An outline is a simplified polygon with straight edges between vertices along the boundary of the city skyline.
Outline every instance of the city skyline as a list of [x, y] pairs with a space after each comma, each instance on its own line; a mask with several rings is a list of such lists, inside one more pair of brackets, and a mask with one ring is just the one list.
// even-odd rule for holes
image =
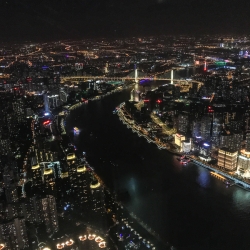
[[[0, 248], [9, 250], [34, 249], [82, 249], [86, 248], [114, 250], [137, 249], [141, 250], [184, 249], [229, 248], [233, 246], [248, 247], [250, 171], [250, 54], [250, 36], [230, 35], [192, 36], [188, 35], [136, 37], [122, 39], [85, 39], [48, 42], [0, 44], [0, 242]], [[233, 225], [235, 238], [229, 236]]]

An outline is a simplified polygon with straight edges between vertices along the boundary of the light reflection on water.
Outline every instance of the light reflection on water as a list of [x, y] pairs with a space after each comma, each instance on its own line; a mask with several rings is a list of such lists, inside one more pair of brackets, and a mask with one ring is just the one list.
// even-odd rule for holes
[[[109, 184], [113, 184], [116, 190], [128, 190], [131, 199], [126, 202], [127, 208], [132, 211], [165, 239], [177, 246], [177, 249], [189, 250], [202, 249], [250, 249], [249, 237], [250, 233], [250, 193], [237, 187], [227, 187], [222, 181], [212, 177], [206, 169], [190, 164], [183, 166], [173, 156], [162, 150], [158, 150], [156, 146], [147, 143], [145, 139], [138, 137], [124, 126], [112, 112], [117, 105], [128, 99], [130, 95], [128, 90], [126, 93], [120, 93], [111, 96], [99, 102], [94, 103], [72, 113], [78, 119], [69, 119], [66, 123], [69, 131], [75, 126], [81, 129], [81, 133], [76, 140], [77, 148], [82, 151], [86, 151], [95, 169]], [[109, 163], [114, 161], [115, 167]], [[90, 136], [91, 131], [94, 135]]]
[[209, 171], [200, 167], [198, 169], [198, 176], [197, 180], [200, 185], [205, 188], [209, 187], [210, 186], [210, 182], [211, 176]]

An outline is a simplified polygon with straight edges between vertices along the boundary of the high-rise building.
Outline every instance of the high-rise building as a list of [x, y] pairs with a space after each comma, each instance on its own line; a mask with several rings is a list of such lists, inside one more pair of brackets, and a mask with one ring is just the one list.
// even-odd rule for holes
[[60, 104], [59, 95], [48, 95], [47, 98], [48, 96], [48, 101], [49, 107], [54, 108], [60, 106]]
[[201, 126], [200, 130], [202, 139], [205, 140], [210, 140], [211, 134], [211, 122], [212, 120], [210, 116], [208, 115], [204, 115], [201, 119]]
[[238, 174], [242, 175], [247, 178], [250, 178], [250, 154], [245, 154], [243, 151], [239, 156], [238, 158], [237, 169]]
[[235, 171], [237, 168], [237, 161], [238, 151], [234, 151], [227, 148], [220, 148], [218, 152], [218, 166], [224, 168], [226, 170], [231, 171]]
[[9, 171], [9, 169], [7, 173], [7, 169], [6, 169], [3, 175], [3, 180], [5, 187], [5, 193], [6, 199], [8, 203], [13, 203], [18, 201], [18, 196], [16, 183], [13, 181], [13, 177]]
[[43, 220], [42, 215], [43, 215], [42, 204], [41, 202], [42, 200], [36, 197], [34, 197], [27, 199], [25, 202], [25, 220], [30, 222], [34, 222], [39, 224], [42, 223]]
[[90, 185], [91, 193], [92, 203], [91, 207], [93, 212], [93, 222], [97, 225], [103, 228], [106, 226], [105, 217], [105, 211], [104, 192], [103, 187], [98, 180], [96, 180], [93, 176], [93, 179]]
[[39, 164], [36, 164], [31, 167], [32, 174], [32, 178], [33, 186], [35, 186], [38, 190], [42, 190], [43, 181], [42, 180], [42, 170]]
[[81, 205], [84, 210], [87, 211], [89, 207], [90, 201], [90, 176], [89, 172], [85, 166], [84, 165], [80, 165], [77, 167], [76, 176], [76, 198], [77, 196], [76, 202], [80, 205]]
[[43, 215], [43, 221], [45, 222], [46, 228], [47, 233], [52, 233], [57, 232], [59, 228], [57, 215], [56, 202], [55, 198], [51, 195], [47, 195], [46, 197], [41, 200]]
[[212, 142], [212, 145], [216, 147], [219, 146], [220, 141], [219, 139], [222, 128], [222, 122], [223, 124], [222, 117], [218, 114], [219, 115], [214, 114], [212, 122], [212, 134], [211, 138]]
[[55, 192], [55, 179], [54, 175], [53, 170], [48, 168], [49, 169], [44, 169], [43, 177], [44, 183], [45, 191], [47, 194], [51, 194], [51, 193]]
[[14, 116], [18, 124], [19, 123], [25, 122], [26, 118], [25, 114], [25, 110], [24, 103], [22, 98], [19, 98], [15, 99], [12, 103], [13, 108]]
[[178, 123], [178, 129], [177, 129], [179, 133], [186, 134], [189, 130], [189, 117], [188, 113], [184, 112], [186, 113], [183, 112], [182, 113], [178, 115], [178, 120], [177, 125]]
[[29, 247], [28, 241], [27, 232], [25, 224], [25, 219], [23, 219], [15, 218], [15, 219], [9, 222], [3, 223], [0, 224], [0, 242], [5, 245], [5, 249], [17, 250], [24, 249]]

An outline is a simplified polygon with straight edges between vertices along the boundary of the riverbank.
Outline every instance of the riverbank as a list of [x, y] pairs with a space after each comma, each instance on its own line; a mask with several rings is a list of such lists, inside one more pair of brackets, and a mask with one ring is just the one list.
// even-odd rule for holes
[[[154, 138], [154, 139], [149, 137], [147, 131], [140, 126], [136, 124], [133, 120], [128, 118], [129, 114], [126, 113], [124, 108], [125, 104], [126, 103], [122, 103], [117, 110], [116, 114], [117, 113], [119, 117], [119, 118], [127, 127], [128, 128], [132, 129], [133, 132], [137, 133], [139, 137], [144, 137], [148, 142], [149, 143], [154, 143], [160, 150], [163, 149], [167, 150], [169, 153], [180, 156], [182, 155], [181, 153], [171, 150], [169, 146], [168, 148], [167, 145], [160, 142], [159, 138]], [[242, 188], [247, 191], [250, 191], [250, 184], [243, 181], [235, 177], [216, 168], [209, 165], [205, 164], [198, 159], [194, 159], [194, 156], [188, 156], [189, 159], [195, 164], [203, 167], [217, 173], [234, 182], [236, 186]]]
[[[116, 222], [122, 223], [125, 219], [128, 223], [128, 228], [131, 232], [131, 236], [132, 235], [136, 232], [135, 236], [140, 238], [141, 244], [148, 244], [147, 249], [174, 249], [168, 243], [159, 238], [159, 235], [149, 227], [146, 223], [141, 220], [132, 212], [128, 211], [122, 203], [116, 199], [116, 194], [112, 193], [102, 180], [100, 176], [94, 171], [86, 160], [86, 165], [92, 170], [95, 177], [100, 183], [102, 185], [109, 197], [109, 199], [113, 200], [117, 207], [117, 211], [116, 216], [119, 212], [120, 215], [116, 217], [121, 218]], [[80, 107], [89, 103], [89, 100], [82, 103], [78, 103], [70, 107], [69, 107], [68, 111], [60, 124], [63, 131], [66, 131], [64, 119], [66, 119], [70, 114], [70, 112]], [[105, 97], [105, 96], [102, 97], [89, 99], [92, 101], [97, 101]], [[112, 242], [115, 242], [116, 238], [111, 238]], [[111, 92], [113, 93], [120, 92], [120, 90], [116, 91]], [[129, 88], [130, 86], [125, 88]]]
[[132, 129], [132, 132], [137, 133], [139, 137], [144, 137], [148, 142], [149, 143], [154, 143], [160, 150], [164, 149], [173, 154], [179, 156], [183, 155], [182, 154], [176, 151], [172, 150], [169, 144], [163, 143], [158, 139], [154, 139], [149, 136], [147, 131], [140, 126], [136, 124], [135, 124], [133, 120], [127, 118], [127, 114], [125, 114], [124, 109], [125, 103], [121, 103], [119, 107], [116, 112], [119, 117], [119, 118], [127, 127], [128, 128]]

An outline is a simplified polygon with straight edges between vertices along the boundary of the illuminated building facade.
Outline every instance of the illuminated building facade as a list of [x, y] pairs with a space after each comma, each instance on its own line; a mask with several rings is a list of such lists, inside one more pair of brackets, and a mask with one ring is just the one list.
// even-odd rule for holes
[[54, 108], [60, 106], [60, 104], [59, 95], [49, 95], [51, 96], [46, 96], [48, 97], [48, 101], [49, 107]]
[[224, 148], [219, 149], [218, 154], [218, 166], [224, 168], [226, 170], [231, 171], [235, 171], [237, 168], [237, 163], [238, 151], [234, 151], [224, 147]]
[[215, 115], [214, 113], [212, 124], [212, 134], [211, 138], [212, 142], [212, 145], [218, 147], [220, 143], [220, 135], [222, 128], [222, 118], [219, 114]]
[[191, 143], [191, 139], [188, 141], [182, 141], [181, 146], [181, 152], [188, 153], [191, 151], [192, 144]]
[[209, 140], [211, 135], [211, 122], [212, 120], [210, 116], [208, 115], [206, 115], [201, 118], [201, 125], [200, 130], [201, 136], [203, 140]]
[[180, 134], [175, 134], [175, 144], [181, 148], [183, 140], [184, 142], [185, 140], [185, 136]]
[[243, 135], [241, 131], [236, 132], [232, 133], [228, 131], [224, 132], [223, 132], [220, 137], [220, 147], [225, 147], [230, 149], [231, 150], [237, 151], [241, 150], [243, 138]]
[[45, 192], [48, 194], [52, 194], [51, 193], [55, 192], [55, 180], [54, 173], [52, 169], [44, 169], [43, 177], [44, 183]]
[[186, 113], [182, 112], [182, 113], [178, 115], [178, 121], [177, 123], [178, 127], [177, 129], [179, 133], [187, 134], [186, 133], [188, 132], [189, 128], [189, 117], [188, 113]]
[[48, 233], [52, 233], [57, 232], [59, 228], [58, 223], [57, 213], [56, 202], [55, 197], [51, 195], [47, 195], [46, 197], [41, 200], [43, 215], [43, 221], [45, 222], [46, 228], [46, 232]]
[[92, 204], [91, 206], [93, 213], [93, 223], [103, 228], [105, 228], [106, 224], [105, 219], [105, 211], [104, 192], [103, 187], [98, 180], [96, 180], [93, 176], [93, 179], [90, 185], [91, 193]]
[[243, 177], [250, 178], [250, 153], [243, 151], [242, 151], [238, 158], [237, 169], [238, 174], [242, 175]]
[[19, 99], [15, 99], [12, 103], [14, 115], [17, 122], [19, 124], [23, 122], [25, 122], [26, 119], [25, 112], [24, 102], [23, 102], [22, 98], [17, 98]]
[[90, 201], [90, 176], [89, 172], [85, 166], [84, 165], [80, 165], [77, 167], [76, 176], [76, 202], [86, 211], [88, 210]]
[[42, 177], [42, 172], [41, 168], [39, 164], [35, 164], [37, 165], [33, 165], [31, 168], [32, 174], [33, 187], [34, 185], [38, 190], [42, 190], [42, 186], [43, 182]]

